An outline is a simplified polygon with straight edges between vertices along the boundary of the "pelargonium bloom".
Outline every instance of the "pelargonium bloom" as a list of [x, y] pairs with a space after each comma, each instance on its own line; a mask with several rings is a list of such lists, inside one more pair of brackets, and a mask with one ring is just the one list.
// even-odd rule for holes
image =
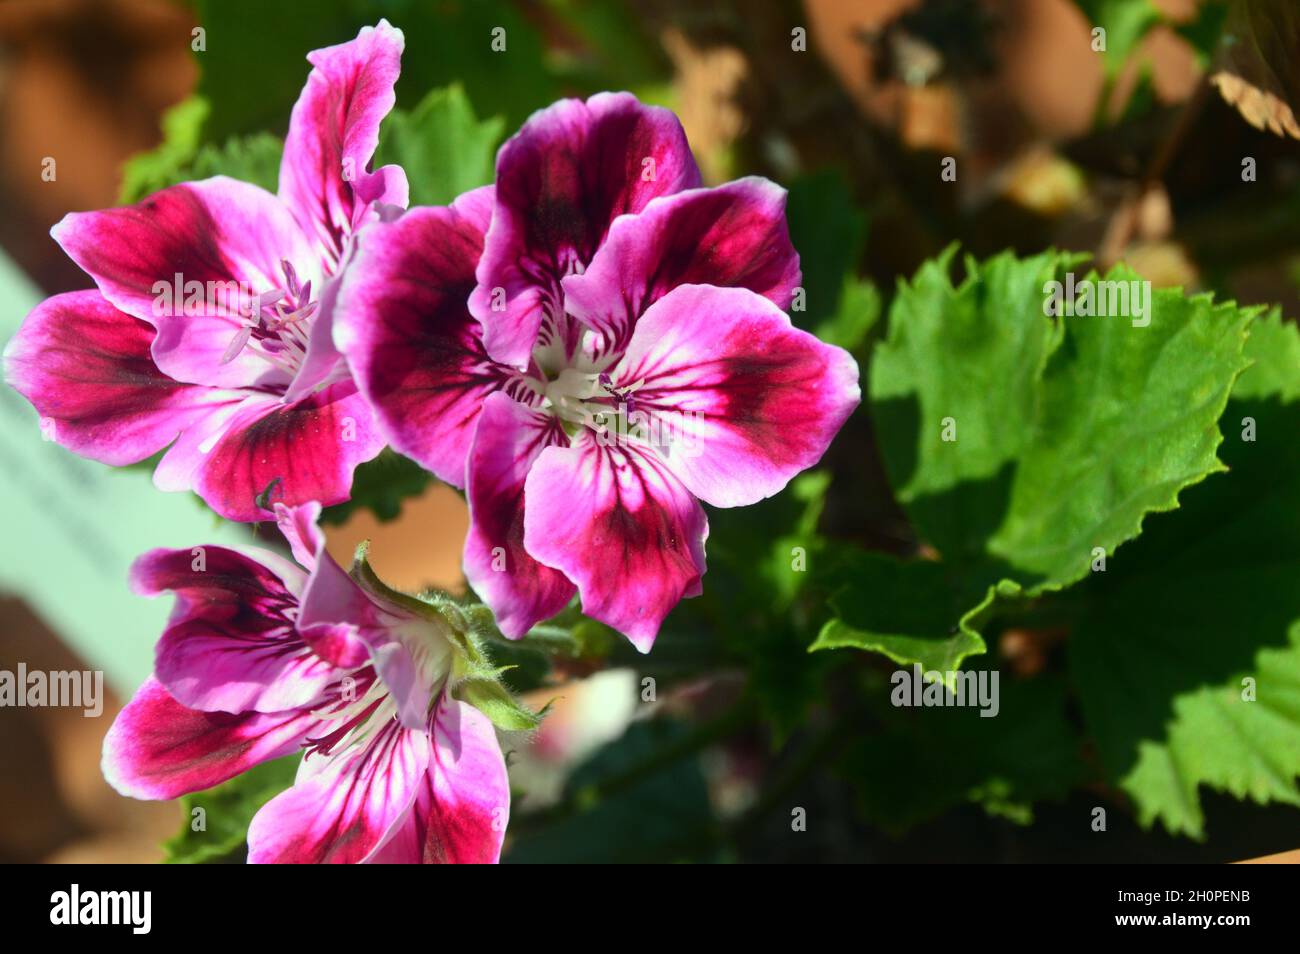
[[746, 506], [780, 491], [795, 474], [815, 464], [860, 398], [857, 366], [849, 354], [793, 327], [785, 312], [800, 281], [799, 259], [788, 238], [784, 189], [758, 177], [705, 189], [679, 121], [667, 110], [643, 105], [627, 93], [561, 101], [533, 115], [498, 153], [495, 185], [464, 194], [449, 207], [413, 209], [394, 221], [372, 225], [343, 286], [335, 337], [391, 444], [451, 484], [466, 487], [472, 521], [463, 556], [466, 576], [496, 613], [502, 632], [516, 637], [565, 606], [577, 590], [586, 613], [615, 627], [646, 652], [670, 608], [701, 590], [708, 522], [699, 501], [721, 507]]
[[292, 113], [280, 170], [278, 195], [224, 176], [167, 187], [133, 206], [67, 215], [51, 232], [60, 245], [94, 280], [98, 290], [56, 295], [35, 308], [6, 349], [7, 379], [39, 410], [48, 436], [84, 456], [116, 466], [140, 461], [169, 446], [153, 477], [160, 490], [194, 490], [225, 518], [250, 522], [269, 516], [257, 499], [268, 495], [292, 505], [314, 499], [330, 504], [348, 499], [354, 467], [378, 454], [384, 442], [332, 341], [331, 324], [338, 281], [353, 252], [353, 237], [362, 225], [408, 203], [407, 179], [396, 165], [366, 171], [377, 144], [380, 122], [392, 107], [404, 41], [402, 33], [383, 21], [349, 42], [310, 53], [311, 73]]
[[295, 784], [262, 806], [248, 829], [250, 863], [347, 863], [496, 862], [510, 808], [506, 768], [491, 722], [478, 709], [453, 697], [450, 689], [464, 659], [464, 644], [444, 612], [384, 588], [361, 559], [350, 577], [327, 553], [316, 520], [321, 507], [313, 503], [294, 508], [275, 504], [276, 518], [300, 566], [266, 550], [217, 547], [151, 551], [138, 559], [130, 572], [133, 588], [146, 596], [172, 590], [178, 599], [157, 648], [155, 671], [115, 720], [103, 744], [103, 775], [120, 793], [137, 798], [170, 799], [221, 783], [265, 760], [303, 751]]

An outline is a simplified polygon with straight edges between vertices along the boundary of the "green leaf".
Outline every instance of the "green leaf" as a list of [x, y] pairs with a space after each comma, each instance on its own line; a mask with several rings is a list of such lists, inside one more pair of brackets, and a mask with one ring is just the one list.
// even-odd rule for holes
[[[467, 3], [448, 0], [386, 0], [381, 4], [349, 0], [314, 0], [310, 3], [267, 3], [263, 0], [195, 0], [196, 18], [206, 32], [206, 49], [194, 55], [200, 71], [199, 92], [214, 105], [203, 131], [206, 142], [221, 142], [230, 137], [263, 131], [285, 134], [291, 111], [312, 69], [305, 56], [311, 51], [351, 40], [363, 26], [372, 25], [382, 16], [404, 32], [405, 47], [397, 90], [399, 106], [409, 107], [430, 89], [461, 81], [480, 115], [504, 115], [513, 130], [533, 111], [552, 102], [561, 93], [548, 66], [546, 46], [529, 20], [510, 0], [476, 0]], [[494, 30], [504, 30], [505, 50], [493, 50]]]
[[[924, 266], [912, 283], [902, 285], [891, 310], [888, 340], [877, 347], [871, 370], [871, 403], [888, 474], [916, 529], [950, 561], [984, 578], [1004, 577], [1035, 593], [1066, 586], [1088, 575], [1096, 547], [1109, 553], [1138, 534], [1146, 514], [1176, 508], [1179, 491], [1222, 469], [1214, 453], [1222, 438], [1216, 426], [1236, 376], [1247, 363], [1241, 352], [1252, 311], [1165, 289], [1152, 292], [1147, 326], [1137, 326], [1127, 317], [1045, 317], [1046, 283], [1079, 259], [1050, 252], [1023, 261], [1005, 253], [980, 265], [968, 260], [966, 280], [954, 289], [947, 274], [952, 253]], [[1135, 273], [1119, 267], [1107, 274], [1105, 281], [1137, 281]]]
[[791, 240], [800, 257], [805, 308], [791, 312], [795, 325], [812, 331], [822, 322], [836, 316], [846, 284], [846, 278], [854, 272], [866, 240], [868, 220], [854, 200], [844, 177], [836, 171], [823, 171], [796, 179], [790, 186], [787, 202], [787, 215]]
[[748, 672], [751, 685], [778, 740], [805, 723], [809, 706], [821, 697], [823, 672], [833, 665], [828, 657], [808, 657], [806, 650], [824, 616], [820, 581], [831, 560], [818, 528], [831, 475], [824, 469], [801, 474], [785, 490], [748, 508], [710, 511], [708, 583], [700, 597], [683, 602], [672, 614], [649, 659], [633, 665], [661, 665], [674, 659], [674, 652], [693, 669], [704, 670], [741, 661]]
[[[1176, 508], [1181, 490], [1224, 468], [1214, 454], [1222, 438], [1216, 425], [1237, 375], [1249, 363], [1242, 350], [1254, 311], [1165, 290], [1154, 291], [1145, 318], [1073, 316], [1049, 317], [1044, 313], [1049, 285], [1081, 259], [1052, 251], [1023, 260], [1006, 253], [981, 264], [967, 260], [965, 281], [953, 287], [951, 250], [902, 285], [891, 309], [888, 339], [876, 347], [871, 370], [871, 403], [887, 473], [916, 530], [944, 557], [942, 563], [901, 563], [869, 554], [849, 561], [854, 576], [831, 600], [836, 617], [824, 626], [812, 649], [856, 647], [946, 672], [985, 648], [979, 629], [1001, 600], [1029, 598], [1072, 585], [1090, 573], [1099, 552], [1108, 555], [1138, 535], [1147, 514]], [[1133, 272], [1113, 269], [1104, 280], [1134, 282]]]
[[994, 602], [998, 587], [980, 584], [972, 578], [954, 574], [952, 568], [936, 562], [922, 561], [903, 562], [882, 553], [859, 552], [849, 555], [837, 575], [850, 579], [829, 600], [836, 617], [826, 622], [809, 651], [850, 648], [880, 652], [902, 665], [919, 663], [926, 669], [946, 673], [958, 670], [966, 656], [985, 653], [986, 646], [978, 630]]
[[1112, 81], [1150, 30], [1161, 21], [1161, 14], [1149, 0], [1075, 0], [1089, 22], [1090, 29], [1101, 28], [1105, 30], [1106, 45], [1104, 54], [1105, 72], [1108, 81]]
[[[868, 819], [888, 831], [898, 833], [962, 804], [975, 803], [989, 812], [1023, 824], [1031, 823], [1033, 802], [1061, 798], [1085, 777], [1085, 764], [1080, 757], [1081, 739], [1068, 720], [1064, 687], [1060, 679], [1044, 676], [1022, 681], [999, 678], [997, 716], [982, 718], [978, 707], [890, 707], [881, 711], [883, 729], [865, 734], [848, 749], [842, 766], [857, 782], [856, 788]], [[892, 689], [884, 683], [872, 689], [871, 696], [885, 699]]]
[[221, 146], [203, 145], [184, 174], [186, 179], [204, 179], [218, 174], [252, 183], [274, 193], [278, 187], [280, 163], [283, 151], [283, 142], [267, 132], [229, 140]]
[[194, 157], [200, 145], [202, 126], [210, 110], [208, 102], [201, 97], [193, 96], [164, 111], [161, 121], [163, 136], [162, 142], [152, 150], [134, 155], [123, 164], [119, 201], [123, 204], [131, 204], [160, 189], [184, 180], [183, 173]]
[[1218, 51], [1228, 17], [1229, 9], [1229, 0], [1203, 0], [1198, 4], [1193, 20], [1175, 25], [1175, 32], [1189, 43], [1195, 53], [1198, 64], [1203, 70], [1208, 69], [1213, 62]]
[[123, 165], [123, 180], [118, 199], [122, 204], [132, 204], [161, 189], [178, 183], [223, 175], [253, 183], [272, 192], [276, 191], [283, 144], [277, 137], [264, 133], [230, 140], [221, 145], [201, 144], [201, 130], [209, 109], [208, 103], [200, 97], [191, 97], [164, 113], [162, 123], [164, 139], [154, 150], [133, 156]]
[[[1252, 362], [1250, 368], [1239, 377], [1232, 391], [1233, 401], [1265, 400], [1274, 399], [1284, 405], [1300, 400], [1300, 334], [1293, 323], [1284, 323], [1278, 311], [1274, 310], [1253, 324], [1245, 349], [1246, 358]], [[1225, 416], [1225, 430], [1230, 433], [1238, 433], [1240, 424]]]
[[[1139, 542], [1123, 550], [1085, 589], [1090, 605], [1070, 643], [1069, 660], [1085, 717], [1108, 775], [1132, 797], [1142, 824], [1162, 823], [1169, 831], [1202, 838], [1205, 822], [1198, 791], [1201, 785], [1244, 799], [1300, 804], [1300, 591], [1300, 334], [1275, 314], [1255, 322], [1245, 353], [1256, 363], [1242, 375], [1220, 424], [1228, 436], [1221, 450], [1229, 471], [1188, 492], [1179, 512], [1155, 518]], [[1254, 441], [1244, 439], [1249, 421], [1254, 421]], [[1247, 680], [1254, 680], [1254, 701], [1248, 701]]]
[[384, 123], [374, 165], [397, 163], [405, 169], [410, 181], [412, 205], [446, 205], [463, 192], [492, 182], [495, 152], [504, 132], [504, 120], [499, 117], [481, 121], [477, 119], [461, 85], [432, 90], [411, 112], [394, 111]]
[[[259, 765], [212, 789], [184, 796], [180, 801], [185, 813], [181, 831], [163, 845], [166, 862], [185, 864], [242, 862], [245, 853], [248, 826], [256, 812], [269, 800], [293, 784], [300, 757], [290, 756]], [[201, 823], [204, 830], [194, 830]]]
[[837, 306], [833, 314], [817, 323], [811, 330], [817, 337], [830, 344], [836, 345], [854, 353], [861, 354], [863, 346], [882, 313], [882, 301], [879, 291], [872, 282], [849, 277], [844, 283]]
[[672, 77], [672, 68], [651, 25], [632, 6], [598, 0], [544, 0], [543, 4], [548, 14], [556, 19], [562, 28], [581, 42], [581, 48], [574, 50], [559, 48], [550, 51], [549, 63], [568, 84], [577, 83], [584, 87], [631, 90], [645, 102], [645, 88], [667, 83]]

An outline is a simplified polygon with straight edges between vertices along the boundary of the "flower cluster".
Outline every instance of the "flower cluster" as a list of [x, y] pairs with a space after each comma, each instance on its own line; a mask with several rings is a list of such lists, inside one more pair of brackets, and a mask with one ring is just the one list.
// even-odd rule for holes
[[404, 37], [384, 21], [349, 42], [310, 54], [312, 71], [291, 116], [277, 195], [225, 177], [173, 185], [130, 207], [69, 215], [52, 234], [97, 287], [52, 297], [34, 310], [5, 351], [8, 381], [36, 407], [50, 436], [78, 454], [119, 466], [163, 452], [153, 477], [160, 490], [191, 490], [231, 521], [276, 519], [301, 567], [268, 553], [215, 548], [147, 553], [132, 570], [139, 591], [177, 593], [176, 610], [158, 646], [156, 673], [118, 718], [105, 743], [104, 774], [124, 794], [162, 799], [214, 785], [262, 760], [303, 751], [297, 783], [260, 810], [249, 831], [250, 861], [492, 861], [498, 857], [510, 796], [491, 722], [454, 692], [480, 662], [456, 614], [388, 591], [360, 561], [349, 576], [325, 553], [315, 520], [321, 508], [348, 499], [354, 469], [389, 445], [466, 494], [471, 516], [463, 570], [507, 637], [518, 637], [580, 596], [583, 610], [648, 652], [668, 611], [702, 589], [708, 521], [702, 506], [741, 507], [770, 496], [819, 459], [860, 398], [857, 366], [848, 354], [793, 326], [785, 312], [800, 285], [800, 265], [785, 224], [785, 190], [759, 177], [706, 189], [677, 117], [620, 92], [560, 102], [535, 114], [498, 152], [495, 182], [442, 207], [407, 209], [407, 174], [392, 165], [369, 171], [382, 120], [392, 107]]

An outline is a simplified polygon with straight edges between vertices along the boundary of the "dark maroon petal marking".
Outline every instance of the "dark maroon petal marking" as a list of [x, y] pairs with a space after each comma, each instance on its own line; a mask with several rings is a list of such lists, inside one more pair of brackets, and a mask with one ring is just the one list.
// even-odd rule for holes
[[48, 436], [79, 454], [116, 466], [141, 461], [171, 443], [179, 433], [220, 406], [239, 400], [237, 394], [176, 382], [158, 370], [149, 352], [156, 333], [151, 326], [116, 309], [96, 291], [80, 291], [54, 296], [33, 310], [5, 349], [6, 378], [12, 386], [32, 403], [44, 420]]
[[410, 864], [485, 864], [498, 862], [509, 815], [510, 793], [506, 767], [491, 722], [473, 707], [443, 696], [431, 719], [432, 758], [405, 823], [397, 829], [386, 845], [367, 860], [373, 863]]
[[308, 711], [232, 714], [217, 712], [203, 712], [183, 707], [152, 676], [118, 715], [105, 738], [102, 763], [104, 777], [118, 792], [135, 798], [168, 799], [215, 786], [262, 762], [294, 752], [320, 720]]
[[638, 409], [660, 425], [660, 432], [684, 436], [662, 451], [669, 467], [695, 495], [714, 506], [745, 506], [778, 492], [797, 473], [816, 464], [843, 423], [860, 401], [857, 365], [849, 354], [796, 328], [772, 302], [749, 291], [694, 285], [679, 287], [658, 301], [640, 318], [625, 356], [611, 372], [615, 385], [633, 386]]
[[586, 271], [563, 280], [567, 311], [605, 335], [604, 353], [618, 354], [628, 344], [636, 319], [659, 298], [681, 284], [706, 284], [721, 287], [745, 287], [772, 300], [780, 308], [787, 307], [800, 280], [799, 258], [790, 242], [785, 217], [786, 191], [768, 180], [752, 177], [709, 189], [694, 189], [653, 200], [640, 214], [616, 220]]
[[394, 448], [418, 461], [447, 483], [464, 487], [464, 469], [473, 430], [487, 395], [507, 387], [514, 372], [490, 360], [483, 347], [481, 327], [464, 304], [474, 285], [474, 267], [481, 253], [491, 191], [487, 189], [464, 195], [448, 208], [416, 208], [392, 223], [370, 226], [362, 237], [358, 257], [347, 272], [336, 317], [335, 339], [346, 356], [361, 389], [375, 409], [379, 422]]
[[585, 428], [569, 448], [552, 447], [545, 450], [531, 469], [526, 484], [525, 544], [532, 557], [561, 571], [578, 586], [585, 613], [618, 629], [643, 652], [649, 651], [663, 619], [681, 598], [698, 595], [705, 567], [706, 517], [698, 502], [651, 449], [640, 445], [601, 446], [593, 432]]
[[195, 476], [195, 490], [211, 507], [227, 519], [243, 521], [271, 520], [271, 507], [276, 501], [291, 506], [316, 500], [326, 507], [349, 498], [353, 471], [357, 465], [376, 456], [385, 444], [373, 421], [370, 410], [351, 380], [333, 384], [296, 403], [284, 404], [273, 401], [250, 404], [235, 415]]
[[577, 590], [563, 573], [535, 561], [524, 547], [525, 481], [532, 464], [547, 446], [567, 446], [569, 440], [555, 417], [531, 409], [500, 393], [487, 398], [470, 453], [467, 490], [472, 525], [464, 547], [464, 570], [472, 587], [494, 611], [501, 631], [511, 638], [522, 637], [532, 626], [562, 610]]
[[558, 328], [565, 321], [560, 280], [590, 264], [616, 216], [640, 212], [654, 198], [699, 185], [699, 172], [679, 122], [668, 109], [644, 106], [628, 93], [600, 93], [586, 101], [564, 100], [535, 114], [500, 150], [497, 163], [496, 206], [470, 305], [485, 328], [485, 349], [497, 360], [523, 369], [546, 317]]
[[430, 745], [426, 732], [409, 730], [390, 720], [361, 745], [337, 752], [330, 759], [309, 751], [294, 786], [263, 805], [249, 826], [249, 863], [344, 864], [366, 861], [406, 820], [430, 761]]

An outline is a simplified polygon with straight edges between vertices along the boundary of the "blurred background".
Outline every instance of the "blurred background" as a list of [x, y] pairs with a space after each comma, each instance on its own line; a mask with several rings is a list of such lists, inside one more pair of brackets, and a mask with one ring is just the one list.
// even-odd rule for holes
[[[1087, 251], [1104, 263], [1125, 259], [1155, 284], [1203, 288], [1243, 302], [1280, 303], [1288, 317], [1300, 306], [1300, 150], [1265, 126], [1287, 127], [1286, 76], [1245, 120], [1209, 82], [1221, 64], [1214, 49], [1228, 5], [1187, 0], [770, 0], [641, 0], [635, 4], [581, 0], [317, 0], [298, 2], [123, 0], [0, 0], [0, 337], [6, 338], [40, 296], [91, 285], [47, 235], [66, 212], [111, 206], [150, 182], [148, 160], [123, 173], [133, 155], [219, 146], [233, 137], [280, 135], [308, 69], [303, 56], [385, 16], [408, 36], [398, 106], [412, 109], [428, 90], [458, 82], [478, 118], [499, 117], [506, 136], [531, 112], [564, 95], [622, 88], [678, 111], [708, 183], [761, 173], [791, 188], [790, 220], [822, 336], [863, 341], [893, 283], [955, 240], [980, 257], [1009, 247], [1026, 254], [1050, 245]], [[637, 671], [569, 672], [538, 699], [561, 698], [539, 737], [516, 755], [532, 801], [511, 847], [516, 860], [600, 858], [612, 840], [621, 861], [695, 856], [658, 829], [688, 832], [718, 816], [737, 820], [705, 855], [741, 860], [1238, 860], [1300, 844], [1295, 809], [1248, 806], [1206, 792], [1211, 843], [1173, 839], [1118, 818], [1105, 845], [1071, 833], [1079, 804], [1043, 806], [1031, 831], [968, 804], [904, 832], [880, 830], [853, 810], [847, 790], [815, 769], [823, 740], [773, 749], [770, 729], [709, 718], [729, 675], [703, 685], [682, 679], [658, 697], [653, 712], [691, 715], [676, 750], [690, 757], [647, 788], [636, 777], [612, 776], [635, 800], [572, 831], [567, 773], [621, 735], [624, 758], [645, 738], [669, 732], [641, 703]], [[0, 404], [0, 487], [7, 544], [0, 556], [0, 669], [105, 669], [113, 692], [101, 719], [62, 709], [0, 709], [0, 861], [153, 861], [180, 823], [180, 807], [119, 799], [98, 775], [98, 746], [118, 703], [143, 679], [165, 607], [124, 595], [126, 561], [143, 546], [210, 540], [216, 521], [192, 502], [152, 492], [146, 471], [114, 474], [41, 442], [31, 410], [7, 390]], [[460, 587], [459, 552], [467, 521], [459, 495], [418, 480], [394, 507], [337, 514], [330, 543], [341, 557], [368, 536], [376, 569], [398, 587]], [[901, 520], [875, 462], [860, 456], [832, 462], [872, 505], [828, 516], [837, 530], [883, 550], [897, 549]], [[792, 840], [784, 812], [765, 812], [774, 790], [831, 820]], [[1090, 30], [1100, 9], [1112, 25], [1104, 56], [1090, 48]], [[957, 157], [960, 173], [952, 187], [936, 187], [942, 159]], [[1051, 648], [1027, 641], [1016, 658], [1031, 670]], [[842, 326], [844, 295], [857, 295], [860, 328]], [[488, 53], [491, 29], [506, 28], [507, 54]], [[1242, 182], [1241, 156], [1258, 160], [1258, 181]], [[198, 128], [184, 125], [197, 96], [206, 104]], [[57, 177], [42, 178], [46, 158], [57, 159]]]

